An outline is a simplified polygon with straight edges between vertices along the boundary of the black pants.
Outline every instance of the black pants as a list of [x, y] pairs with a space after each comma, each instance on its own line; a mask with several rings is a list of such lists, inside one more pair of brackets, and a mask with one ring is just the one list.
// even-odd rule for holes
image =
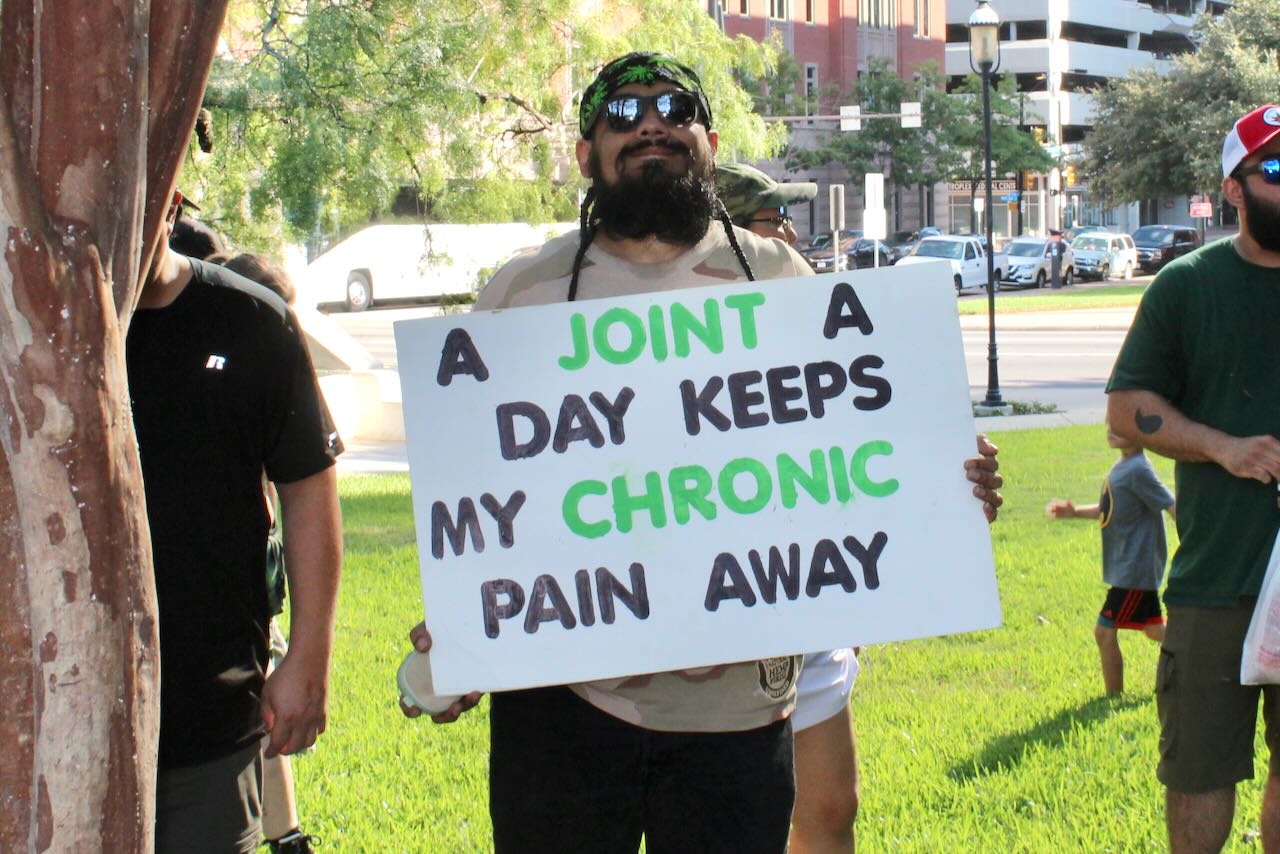
[[750, 731], [711, 733], [663, 732], [635, 727], [591, 706], [565, 686], [493, 694], [491, 706], [490, 806], [497, 854], [571, 853], [635, 854], [643, 834], [649, 854], [732, 852], [736, 854], [780, 854], [785, 851], [795, 791], [792, 732], [789, 719]]

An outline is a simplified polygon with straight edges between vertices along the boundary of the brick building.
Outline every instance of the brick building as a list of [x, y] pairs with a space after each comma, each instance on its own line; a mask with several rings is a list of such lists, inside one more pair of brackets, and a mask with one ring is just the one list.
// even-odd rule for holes
[[[842, 92], [849, 90], [872, 57], [887, 57], [898, 74], [909, 79], [922, 62], [932, 60], [939, 70], [944, 69], [947, 10], [945, 0], [708, 0], [708, 9], [729, 36], [744, 34], [760, 41], [778, 32], [783, 44], [802, 70], [802, 90], [795, 99], [795, 115], [829, 115], [837, 111], [838, 104], [819, 102], [818, 94], [833, 84]], [[827, 186], [834, 182], [846, 184], [846, 226], [859, 227], [862, 216], [862, 175], [850, 176], [840, 166], [828, 166], [799, 173], [785, 174], [785, 165], [777, 161], [755, 164], [779, 179], [818, 182], [820, 194], [808, 211], [795, 211], [797, 231], [802, 237], [829, 228]], [[898, 221], [906, 228], [937, 222], [947, 211], [944, 194], [931, 190], [922, 194], [903, 192], [898, 196]], [[792, 144], [811, 147], [837, 126], [832, 122], [793, 122]], [[894, 215], [890, 214], [890, 228], [894, 228]]]

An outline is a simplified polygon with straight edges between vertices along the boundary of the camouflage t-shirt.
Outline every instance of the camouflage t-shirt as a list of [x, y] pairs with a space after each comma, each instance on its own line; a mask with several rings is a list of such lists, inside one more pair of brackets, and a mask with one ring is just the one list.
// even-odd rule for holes
[[[569, 686], [581, 697], [603, 711], [634, 725], [661, 731], [737, 731], [757, 728], [789, 716], [795, 706], [795, 687], [802, 656], [786, 657], [595, 681]], [[593, 243], [586, 253], [580, 273], [578, 299], [587, 299], [647, 293], [743, 280], [746, 276], [719, 223], [713, 222], [706, 236], [695, 247], [671, 261], [648, 264], [624, 261]], [[476, 309], [497, 309], [559, 302], [567, 299], [573, 262], [579, 243], [578, 230], [553, 239], [537, 250], [520, 255], [501, 268], [477, 296]], [[780, 240], [761, 238], [735, 226], [736, 237], [758, 280], [813, 275], [803, 258]]]

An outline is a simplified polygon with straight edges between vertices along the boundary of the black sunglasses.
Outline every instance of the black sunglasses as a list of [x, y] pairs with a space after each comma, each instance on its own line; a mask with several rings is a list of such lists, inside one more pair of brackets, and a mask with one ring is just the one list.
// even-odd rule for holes
[[1259, 173], [1265, 182], [1274, 185], [1280, 185], [1280, 158], [1269, 158], [1249, 167], [1242, 167], [1236, 170], [1235, 174], [1242, 178], [1250, 174]]
[[636, 128], [651, 105], [659, 116], [665, 123], [682, 128], [698, 120], [700, 111], [697, 99], [692, 93], [684, 91], [670, 91], [651, 96], [629, 95], [614, 96], [605, 101], [603, 109], [607, 127], [616, 132], [626, 132]]
[[793, 223], [793, 218], [783, 207], [778, 215], [762, 217], [754, 217], [746, 221], [749, 223], [766, 223], [771, 224], [776, 227], [784, 227]]

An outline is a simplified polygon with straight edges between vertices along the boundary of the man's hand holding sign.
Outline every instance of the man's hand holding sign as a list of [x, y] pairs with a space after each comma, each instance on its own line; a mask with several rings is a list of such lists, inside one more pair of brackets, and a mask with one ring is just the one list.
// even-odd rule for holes
[[[994, 626], [999, 618], [988, 534], [957, 476], [971, 422], [953, 301], [944, 279], [902, 269], [858, 274], [857, 287], [840, 275], [717, 287], [396, 324], [425, 593], [434, 640], [432, 670], [438, 690], [454, 694], [600, 679]], [[963, 464], [988, 521], [1000, 504], [993, 446], [980, 437], [979, 454]], [[451, 720], [479, 696], [472, 693], [438, 717]], [[416, 631], [415, 649], [432, 645], [424, 630]]]

